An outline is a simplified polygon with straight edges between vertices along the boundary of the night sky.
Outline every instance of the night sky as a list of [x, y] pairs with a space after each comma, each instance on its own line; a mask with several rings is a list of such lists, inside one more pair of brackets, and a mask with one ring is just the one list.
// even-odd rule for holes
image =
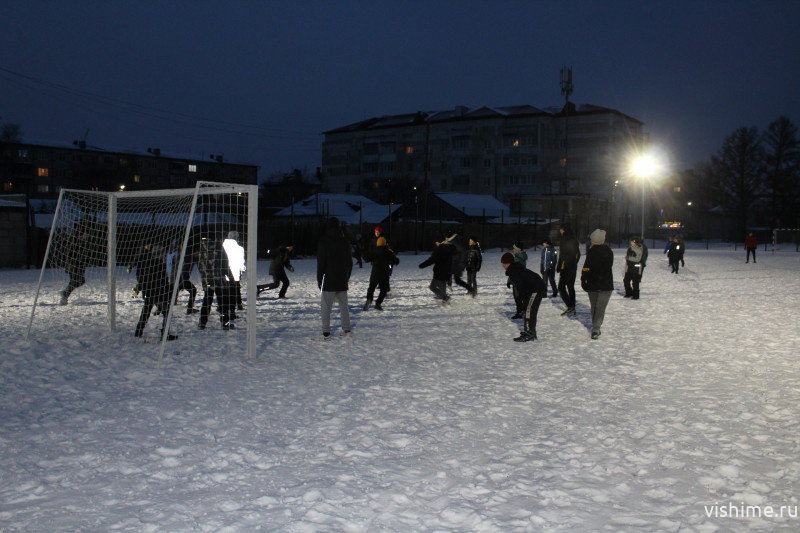
[[313, 170], [321, 164], [322, 132], [375, 116], [454, 108], [529, 104], [540, 108], [563, 105], [558, 73], [563, 65], [572, 66], [575, 89], [570, 101], [614, 108], [645, 122], [653, 142], [669, 155], [673, 168], [688, 168], [717, 152], [727, 135], [743, 125], [763, 128], [783, 114], [800, 123], [800, 0], [601, 1], [255, 1], [10, 1], [0, 8], [0, 122], [20, 123], [26, 141], [67, 143], [86, 138], [88, 144], [117, 149], [161, 148], [165, 152], [201, 158], [222, 154], [226, 160], [260, 165], [260, 179], [296, 168]]

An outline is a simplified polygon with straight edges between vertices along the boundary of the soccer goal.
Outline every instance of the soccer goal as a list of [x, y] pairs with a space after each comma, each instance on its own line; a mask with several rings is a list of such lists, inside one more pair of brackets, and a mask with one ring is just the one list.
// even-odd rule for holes
[[143, 340], [157, 342], [159, 362], [163, 357], [167, 343], [197, 342], [199, 335], [234, 335], [241, 339], [235, 346], [246, 345], [247, 357], [254, 357], [256, 340], [257, 186], [199, 181], [194, 189], [107, 192], [61, 189], [33, 303], [26, 335], [52, 327], [75, 326], [76, 336], [100, 328]]

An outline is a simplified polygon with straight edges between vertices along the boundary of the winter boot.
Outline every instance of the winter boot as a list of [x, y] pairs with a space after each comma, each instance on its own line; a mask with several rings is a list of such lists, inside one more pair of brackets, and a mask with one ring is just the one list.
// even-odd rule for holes
[[519, 336], [513, 339], [516, 342], [524, 342], [533, 341], [537, 339], [536, 335], [532, 333], [525, 331], [521, 331]]
[[367, 311], [369, 308], [372, 302], [372, 298], [368, 298], [363, 306], [363, 311]]

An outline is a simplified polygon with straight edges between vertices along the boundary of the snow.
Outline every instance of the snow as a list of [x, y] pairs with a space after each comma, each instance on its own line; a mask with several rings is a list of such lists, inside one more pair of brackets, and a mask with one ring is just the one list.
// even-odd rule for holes
[[[743, 250], [689, 244], [685, 268], [671, 275], [662, 255], [651, 254], [638, 302], [612, 296], [600, 340], [589, 340], [588, 297], [578, 288], [578, 318], [562, 318], [559, 298], [542, 302], [536, 343], [513, 343], [521, 324], [509, 318], [514, 309], [496, 250], [486, 253], [476, 300], [457, 287], [450, 306], [442, 308], [427, 289], [432, 270], [416, 268], [426, 256], [402, 255], [383, 311], [360, 311], [370, 270], [355, 267], [350, 292], [354, 334], [322, 342], [314, 259], [297, 259], [287, 300], [268, 292], [258, 300], [259, 356], [252, 361], [243, 356], [244, 329], [223, 332], [213, 320], [205, 331], [194, 330], [194, 318], [182, 315], [176, 320], [181, 338], [168, 346], [162, 365], [157, 365], [157, 345], [133, 338], [133, 322], [141, 304], [127, 295], [118, 307], [120, 329], [108, 333], [87, 318], [98, 307], [78, 298], [65, 307], [50, 305], [37, 317], [29, 341], [23, 336], [39, 273], [33, 270], [0, 270], [0, 402], [0, 530], [7, 531], [629, 531], [796, 531], [800, 474], [799, 255], [791, 248], [759, 253], [757, 264], [745, 264]], [[615, 249], [615, 285], [620, 289], [624, 249]], [[259, 263], [259, 282], [269, 281], [267, 262]], [[159, 321], [152, 319], [148, 334], [153, 340]], [[538, 255], [530, 250], [530, 266], [538, 266]]]

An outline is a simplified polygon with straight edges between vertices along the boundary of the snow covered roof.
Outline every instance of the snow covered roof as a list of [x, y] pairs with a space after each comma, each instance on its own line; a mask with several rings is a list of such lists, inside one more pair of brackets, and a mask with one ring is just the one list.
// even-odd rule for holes
[[[294, 204], [294, 215], [301, 217], [311, 217], [336, 216], [340, 221], [350, 224], [358, 224], [359, 222], [380, 223], [402, 206], [401, 204], [384, 205], [376, 203], [368, 198], [359, 195], [320, 193], [308, 197]], [[274, 213], [276, 217], [292, 216], [292, 205]]]
[[509, 207], [490, 195], [482, 195], [459, 193], [434, 193], [438, 198], [457, 209], [464, 211], [467, 216], [494, 216], [498, 217], [502, 215], [508, 218], [510, 211]]

